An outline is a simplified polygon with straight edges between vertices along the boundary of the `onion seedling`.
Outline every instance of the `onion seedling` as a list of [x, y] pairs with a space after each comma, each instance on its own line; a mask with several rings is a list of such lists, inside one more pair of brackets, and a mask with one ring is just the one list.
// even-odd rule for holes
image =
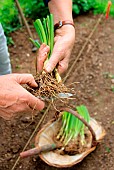
[[[39, 19], [38, 19], [34, 22], [34, 26], [39, 37], [40, 41], [39, 43], [38, 40], [33, 40], [31, 37], [30, 39], [34, 46], [37, 46], [35, 47], [40, 48], [40, 44], [44, 43], [50, 47], [50, 51], [46, 60], [44, 63], [44, 66], [50, 58], [52, 54], [54, 45], [54, 28], [53, 15], [51, 14], [46, 17], [48, 18], [43, 18], [43, 21], [42, 21]], [[58, 82], [62, 81], [61, 80], [61, 78], [57, 71], [56, 67], [54, 70], [55, 77]]]
[[[85, 128], [86, 128], [82, 121], [80, 120], [69, 112], [64, 111], [62, 117], [62, 126], [57, 136], [57, 140], [58, 139], [62, 142], [64, 146], [68, 145], [71, 140], [75, 140], [78, 136], [80, 136], [81, 144], [84, 145], [85, 141], [85, 134], [84, 136]], [[77, 106], [76, 109], [79, 115], [80, 114], [87, 122], [88, 124], [90, 120], [90, 118], [89, 113], [86, 107], [87, 106], [82, 105], [81, 106]]]

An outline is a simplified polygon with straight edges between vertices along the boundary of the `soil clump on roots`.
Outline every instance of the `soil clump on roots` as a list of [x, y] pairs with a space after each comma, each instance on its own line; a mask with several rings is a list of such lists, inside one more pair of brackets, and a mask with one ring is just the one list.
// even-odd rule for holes
[[67, 93], [69, 90], [62, 82], [61, 80], [58, 84], [58, 82], [54, 76], [53, 73], [40, 73], [42, 74], [37, 74], [34, 76], [35, 80], [38, 85], [39, 86], [35, 88], [26, 86], [25, 88], [32, 94], [37, 97], [43, 100], [47, 100], [48, 102], [48, 100], [59, 99], [59, 95], [57, 94], [63, 93]]

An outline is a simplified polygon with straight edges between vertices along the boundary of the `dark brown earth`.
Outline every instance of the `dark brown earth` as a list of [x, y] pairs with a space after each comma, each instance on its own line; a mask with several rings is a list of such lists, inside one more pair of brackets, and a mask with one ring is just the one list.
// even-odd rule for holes
[[[102, 141], [97, 147], [95, 151], [90, 154], [80, 163], [70, 168], [65, 168], [68, 170], [114, 170], [114, 84], [112, 79], [114, 78], [114, 19], [110, 18], [107, 21], [104, 17], [97, 28], [92, 37], [89, 41], [80, 57], [73, 68], [70, 74], [65, 83], [67, 85], [74, 82], [79, 82], [79, 84], [73, 84], [72, 87], [75, 88], [76, 94], [76, 98], [70, 102], [71, 104], [76, 106], [77, 105], [82, 104], [86, 105], [92, 117], [93, 117], [102, 124], [106, 131], [106, 136]], [[45, 112], [40, 112], [33, 117], [27, 114], [17, 118], [11, 121], [6, 121], [0, 118], [0, 170], [12, 170], [20, 152], [22, 151], [27, 142], [44, 113]], [[30, 73], [35, 74], [35, 67], [34, 63], [36, 54], [31, 51], [31, 47], [26, 30], [23, 28], [11, 34], [15, 44], [13, 47], [9, 46], [9, 50], [11, 57], [13, 72], [22, 73]], [[83, 45], [87, 39], [90, 33], [93, 29], [97, 21], [100, 16], [94, 16], [90, 14], [85, 16], [80, 16], [75, 19], [76, 29], [76, 40], [74, 48], [71, 57], [69, 67], [69, 70], [77, 57]], [[57, 168], [49, 166], [45, 163], [37, 156], [32, 156], [34, 157], [19, 160], [14, 169], [17, 170], [56, 170]], [[37, 131], [39, 131], [43, 125], [47, 122], [54, 116], [53, 107], [51, 107]], [[34, 140], [36, 133], [32, 139], [26, 149], [34, 148]], [[33, 34], [35, 30], [32, 28]], [[66, 75], [62, 76], [65, 77]]]

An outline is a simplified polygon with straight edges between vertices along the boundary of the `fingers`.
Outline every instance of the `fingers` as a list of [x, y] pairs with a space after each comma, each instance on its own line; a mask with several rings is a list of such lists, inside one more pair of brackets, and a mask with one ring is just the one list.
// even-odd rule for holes
[[28, 103], [29, 107], [35, 110], [37, 110], [41, 111], [44, 107], [44, 102], [39, 99], [31, 94], [28, 94]]
[[45, 45], [47, 44], [42, 44], [40, 48], [38, 53], [37, 64], [37, 69], [39, 72], [43, 70], [45, 60], [46, 60], [50, 49], [49, 46]]
[[[41, 100], [34, 96], [30, 93], [26, 91], [25, 94], [26, 98], [25, 96], [27, 102], [29, 106], [30, 107], [37, 110], [42, 110], [44, 107], [44, 102], [41, 101]], [[35, 82], [34, 77], [30, 74], [15, 74], [15, 78], [17, 83], [22, 84], [26, 84], [26, 83], [31, 86], [37, 87], [37, 83]]]
[[42, 53], [42, 56], [39, 56], [42, 58], [38, 58], [37, 63], [38, 61], [37, 66], [37, 71], [40, 72], [43, 70], [44, 62], [46, 60], [47, 56], [47, 52]]
[[38, 86], [34, 79], [35, 78], [31, 75], [33, 74], [14, 74], [15, 76], [16, 82], [20, 84], [27, 84], [33, 87], [37, 87]]
[[59, 48], [61, 47], [57, 48], [59, 47], [55, 45], [53, 51], [53, 52], [48, 62], [45, 67], [46, 72], [52, 72], [53, 70], [61, 59], [63, 55], [64, 52]]
[[68, 60], [64, 59], [63, 60], [59, 62], [59, 64], [57, 68], [59, 74], [61, 74], [65, 72], [67, 70], [68, 66]]

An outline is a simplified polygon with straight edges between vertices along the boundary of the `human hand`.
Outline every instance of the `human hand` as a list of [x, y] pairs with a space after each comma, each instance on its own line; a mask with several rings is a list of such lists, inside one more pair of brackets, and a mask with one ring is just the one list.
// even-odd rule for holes
[[30, 74], [7, 74], [9, 75], [0, 76], [0, 116], [8, 120], [15, 116], [18, 113], [31, 112], [32, 114], [32, 110], [42, 110], [44, 107], [44, 102], [43, 102], [39, 99], [34, 96], [21, 86], [21, 84], [28, 84], [28, 85], [33, 87], [37, 87], [37, 85], [32, 75]]
[[42, 44], [39, 50], [38, 54], [37, 65], [37, 70], [42, 72], [43, 66], [47, 73], [48, 72], [52, 72], [55, 67], [57, 67], [58, 71], [60, 74], [66, 71], [68, 67], [69, 60], [73, 47], [75, 40], [75, 30], [73, 26], [69, 25], [64, 25], [64, 26], [59, 29], [58, 29], [55, 31], [54, 46], [53, 52], [49, 60], [45, 66], [44, 67], [44, 63], [47, 57], [47, 55], [49, 51], [49, 47], [44, 44]]

